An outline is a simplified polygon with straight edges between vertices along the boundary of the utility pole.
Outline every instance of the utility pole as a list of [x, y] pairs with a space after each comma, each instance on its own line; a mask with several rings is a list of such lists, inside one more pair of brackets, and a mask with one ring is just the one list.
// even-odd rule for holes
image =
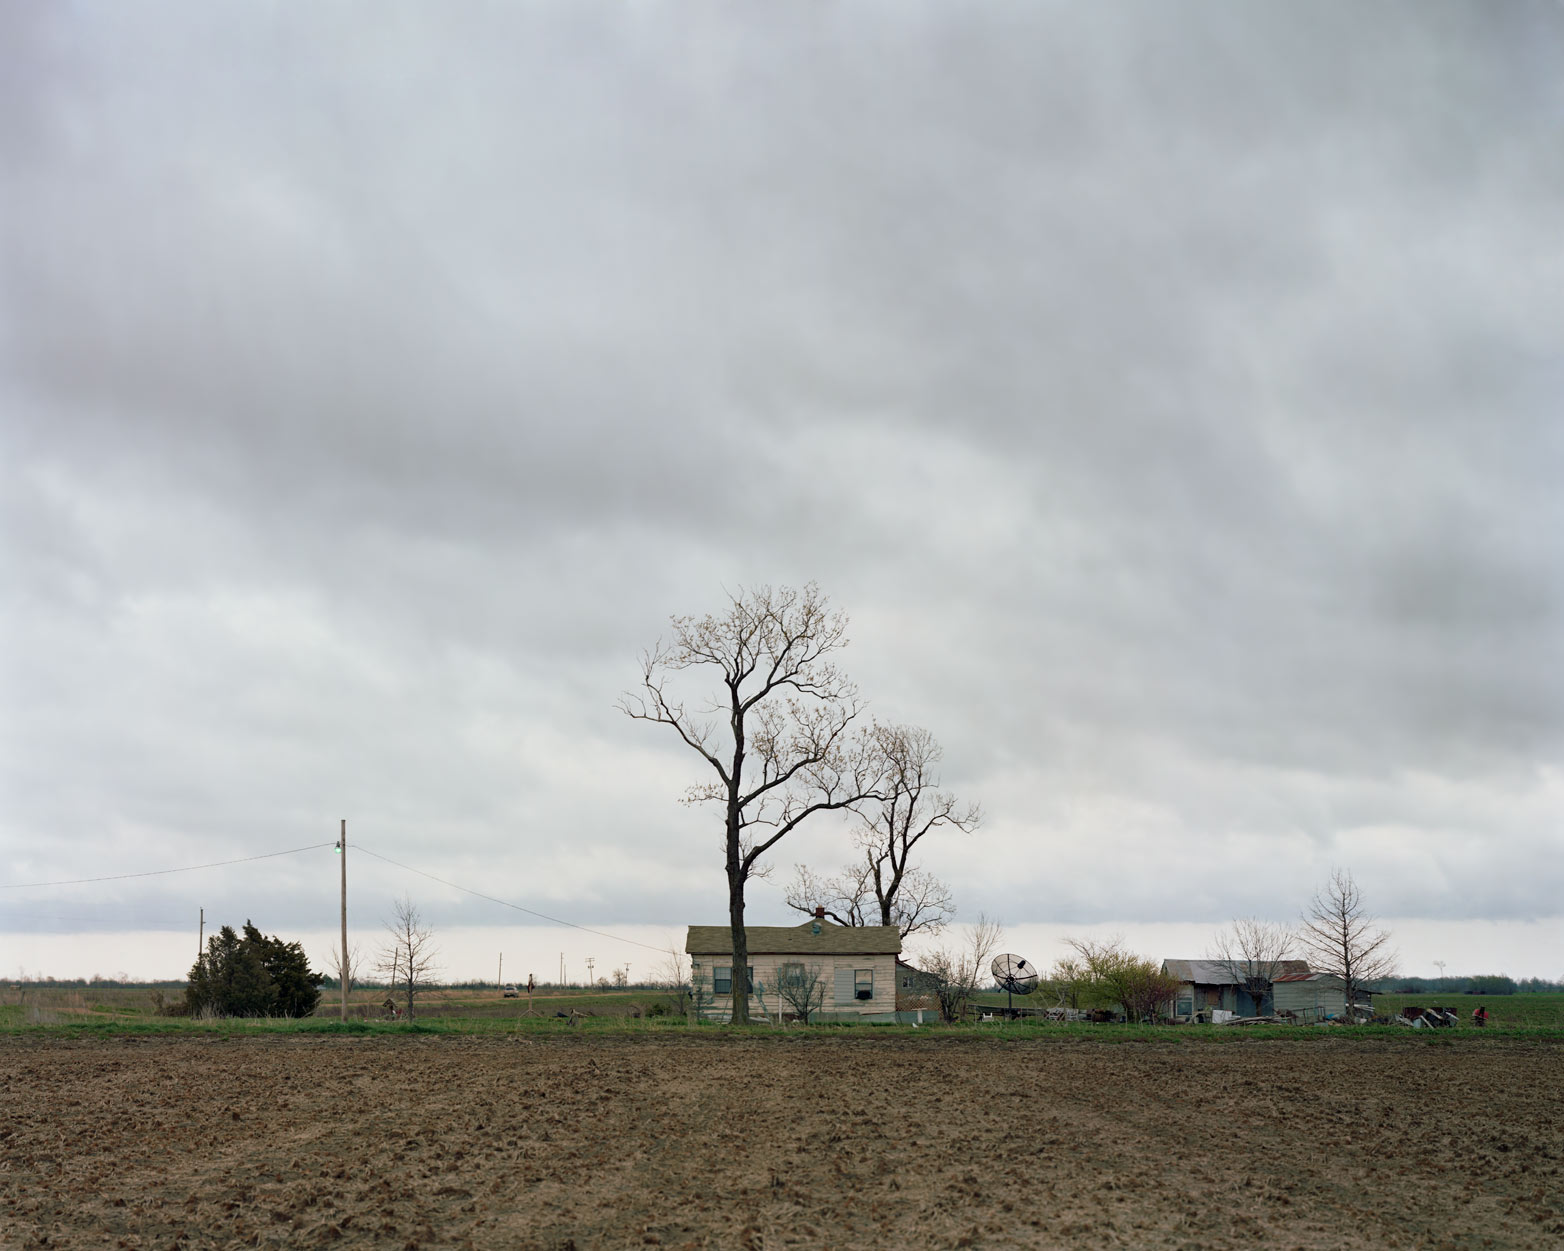
[[593, 985], [593, 974], [595, 962], [594, 957], [588, 956], [585, 961], [588, 971], [587, 983], [589, 988]]
[[565, 956], [563, 952], [560, 953], [558, 984], [561, 990], [564, 990], [566, 975]]
[[346, 1022], [348, 1013], [349, 956], [347, 926], [346, 836], [346, 822], [344, 817], [341, 821], [341, 832], [337, 850], [341, 859], [341, 961], [339, 970], [341, 995], [340, 1018], [342, 1022]]
[[497, 978], [497, 988], [503, 987], [503, 951], [499, 955], [499, 962]]
[[201, 961], [204, 954], [204, 906], [200, 910], [200, 918], [198, 932], [198, 939], [197, 962]]

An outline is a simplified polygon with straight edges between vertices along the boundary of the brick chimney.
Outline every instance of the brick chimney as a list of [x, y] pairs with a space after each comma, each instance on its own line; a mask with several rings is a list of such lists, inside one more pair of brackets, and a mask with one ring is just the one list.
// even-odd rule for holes
[[823, 922], [825, 918], [825, 908], [821, 905], [817, 905], [814, 911], [814, 916], [816, 921]]

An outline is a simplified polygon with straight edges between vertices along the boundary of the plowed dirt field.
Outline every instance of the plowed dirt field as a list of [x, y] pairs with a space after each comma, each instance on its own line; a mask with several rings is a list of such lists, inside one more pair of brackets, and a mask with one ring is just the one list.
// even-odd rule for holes
[[72, 1041], [23, 1035], [0, 1039], [0, 1243], [19, 1246], [168, 1247], [344, 1244], [515, 1248], [1032, 1247], [1557, 1247], [1564, 1243], [1564, 1049], [1512, 1040], [1437, 1047], [1417, 1038], [1220, 1044], [825, 1035], [732, 1039], [717, 1034], [555, 1037], [132, 1037]]

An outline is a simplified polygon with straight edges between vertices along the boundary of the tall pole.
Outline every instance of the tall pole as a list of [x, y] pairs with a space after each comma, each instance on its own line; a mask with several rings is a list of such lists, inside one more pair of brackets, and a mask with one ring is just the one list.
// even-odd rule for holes
[[503, 987], [503, 952], [499, 953], [499, 962], [497, 978], [497, 987]]
[[346, 836], [346, 822], [344, 817], [341, 821], [340, 843], [338, 848], [341, 860], [341, 961], [339, 970], [341, 996], [340, 1015], [341, 1021], [346, 1022], [347, 1016], [349, 969], [349, 958], [347, 926]]
[[200, 962], [204, 954], [204, 906], [200, 910], [200, 916], [198, 932], [198, 941], [197, 962]]

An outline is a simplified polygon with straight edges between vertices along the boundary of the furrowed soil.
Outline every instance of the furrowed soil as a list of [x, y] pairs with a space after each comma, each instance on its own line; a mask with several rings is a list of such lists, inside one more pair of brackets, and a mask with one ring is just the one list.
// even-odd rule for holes
[[159, 1247], [328, 1245], [556, 1248], [991, 1247], [1556, 1247], [1564, 1244], [1564, 1052], [1557, 1043], [1497, 1040], [1436, 1046], [1421, 1039], [1337, 1039], [1220, 1044], [870, 1036], [578, 1035], [556, 1037], [0, 1037], [0, 1244], [23, 1246]]

